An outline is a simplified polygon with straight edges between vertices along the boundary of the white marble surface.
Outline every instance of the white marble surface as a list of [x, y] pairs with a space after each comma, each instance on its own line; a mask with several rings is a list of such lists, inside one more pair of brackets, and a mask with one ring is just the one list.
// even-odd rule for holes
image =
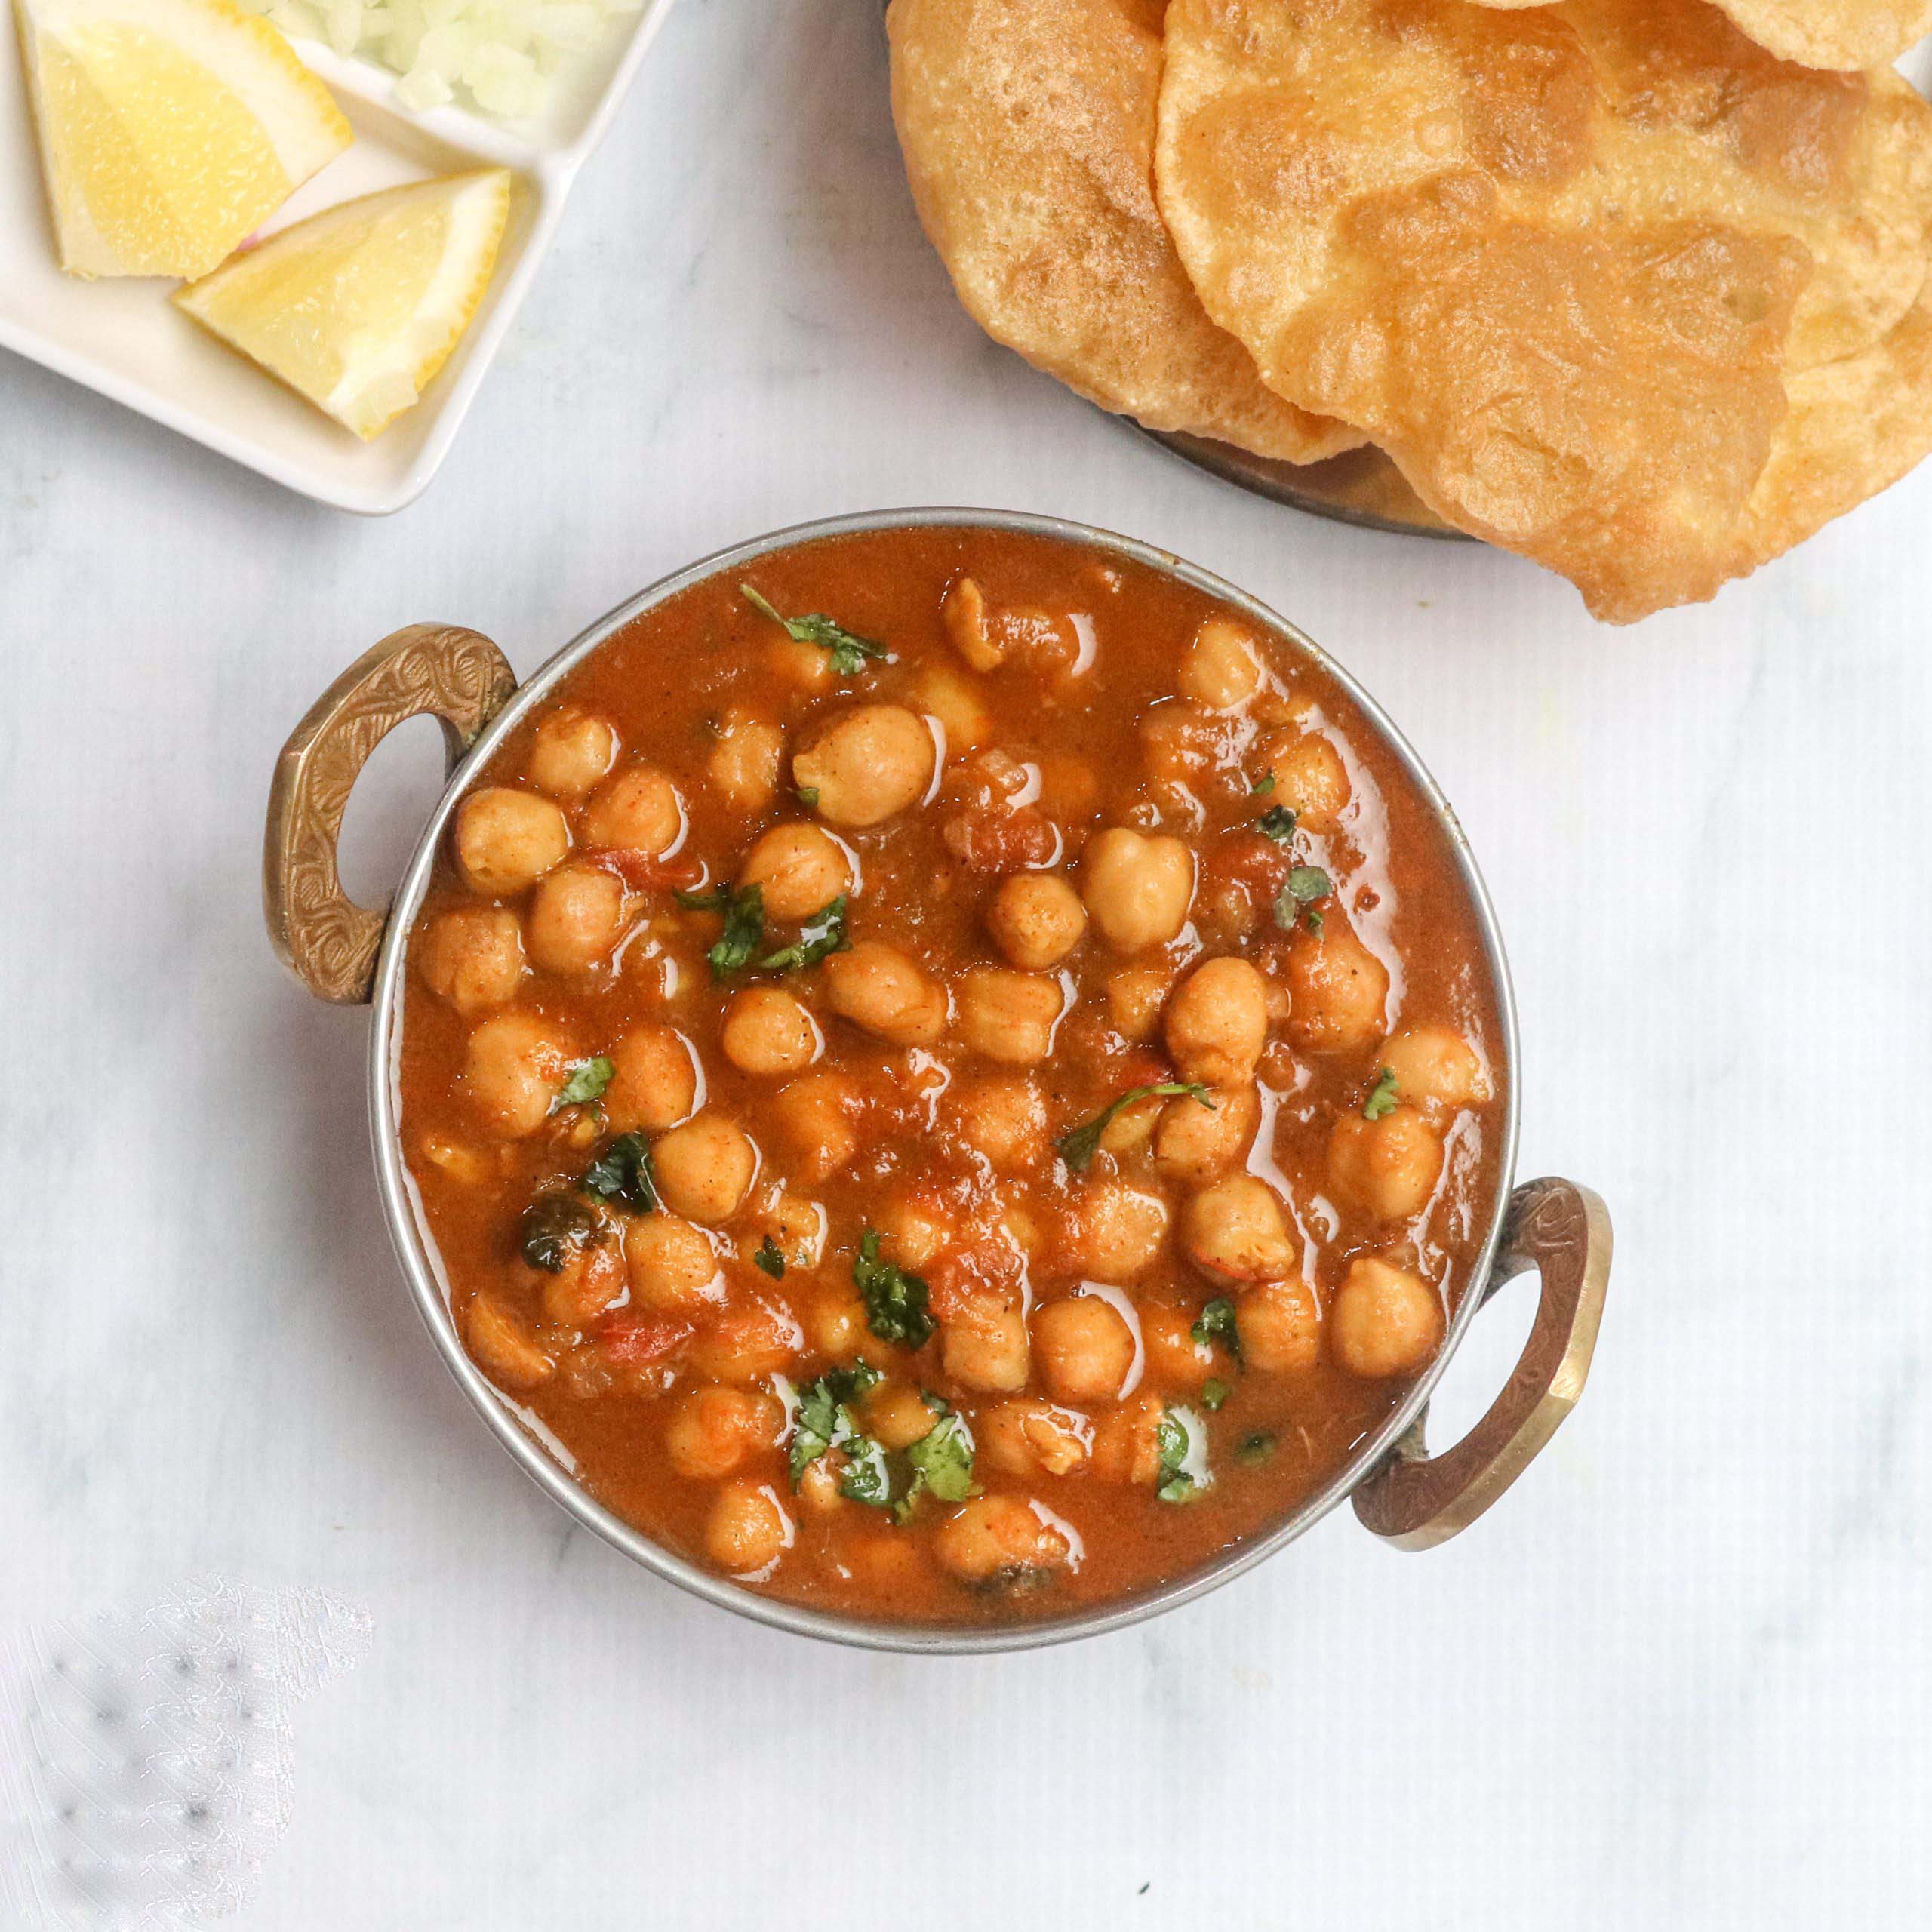
[[[1928, 471], [1709, 607], [1617, 633], [1592, 627], [1567, 587], [1509, 558], [1312, 523], [1200, 478], [991, 348], [964, 319], [918, 232], [895, 165], [875, 7], [863, 0], [683, 0], [441, 481], [415, 509], [379, 524], [316, 509], [28, 365], [0, 360], [0, 1008], [8, 1016], [0, 1098], [0, 1621], [121, 1605], [197, 1570], [337, 1592], [374, 1617], [368, 1656], [296, 1713], [291, 1823], [238, 1921], [250, 1932], [651, 1926], [1384, 1927], [1917, 1927], [1932, 1895], [1932, 1465], [1928, 817]], [[260, 814], [273, 752], [310, 699], [368, 641], [412, 618], [461, 620], [496, 635], [525, 668], [641, 583], [739, 536], [817, 513], [924, 500], [1025, 506], [1108, 524], [1166, 544], [1254, 588], [1341, 654], [1401, 718], [1462, 810], [1510, 934], [1526, 1036], [1524, 1168], [1588, 1180], [1617, 1217], [1619, 1267], [1588, 1398], [1551, 1451], [1490, 1519], [1426, 1557], [1389, 1555], [1340, 1515], [1263, 1571], [1177, 1616], [1091, 1645], [982, 1662], [914, 1662], [807, 1646], [687, 1601], [571, 1527], [491, 1445], [430, 1353], [389, 1257], [363, 1143], [361, 1015], [314, 1005], [273, 963], [257, 904]], [[428, 728], [408, 734], [356, 826], [365, 881], [391, 869], [432, 782]], [[1467, 1420], [1502, 1374], [1527, 1317], [1518, 1291], [1479, 1323], [1440, 1412]]]

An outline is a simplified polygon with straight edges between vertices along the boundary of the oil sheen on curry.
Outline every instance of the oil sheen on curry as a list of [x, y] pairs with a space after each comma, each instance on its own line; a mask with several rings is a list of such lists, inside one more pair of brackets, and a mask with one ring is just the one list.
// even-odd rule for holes
[[1001, 531], [921, 529], [820, 541], [694, 588], [614, 635], [506, 743], [464, 799], [412, 941], [400, 1075], [405, 1147], [473, 1360], [559, 1441], [596, 1497], [660, 1542], [756, 1591], [868, 1619], [959, 1623], [1052, 1615], [1147, 1589], [1278, 1523], [1344, 1460], [1435, 1354], [1487, 1231], [1501, 1149], [1503, 1050], [1491, 969], [1444, 833], [1396, 759], [1324, 669], [1204, 594], [1096, 551]]

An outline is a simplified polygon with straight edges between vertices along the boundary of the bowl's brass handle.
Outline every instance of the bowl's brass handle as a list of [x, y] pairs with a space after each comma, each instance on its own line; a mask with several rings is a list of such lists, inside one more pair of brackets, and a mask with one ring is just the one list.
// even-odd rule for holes
[[1354, 1493], [1355, 1509], [1363, 1524], [1399, 1547], [1420, 1550], [1445, 1540], [1471, 1523], [1502, 1495], [1548, 1441], [1582, 1392], [1596, 1338], [1611, 1266], [1612, 1238], [1608, 1211], [1595, 1193], [1564, 1180], [1541, 1179], [1521, 1185], [1511, 1198], [1497, 1258], [1483, 1297], [1518, 1274], [1534, 1267], [1540, 1273], [1540, 1300], [1533, 1329], [1509, 1383], [1469, 1435], [1441, 1455], [1431, 1457], [1425, 1443], [1426, 1410], [1392, 1447], [1386, 1460]]
[[514, 692], [516, 678], [503, 654], [485, 636], [461, 627], [423, 623], [392, 633], [350, 666], [318, 700], [285, 744], [276, 766], [269, 804], [264, 858], [264, 907], [271, 940], [281, 958], [317, 997], [343, 1004], [369, 1000], [388, 912], [361, 907], [345, 894], [337, 869], [337, 846], [344, 811], [357, 777], [377, 743], [400, 722], [426, 712], [441, 721], [451, 769]]

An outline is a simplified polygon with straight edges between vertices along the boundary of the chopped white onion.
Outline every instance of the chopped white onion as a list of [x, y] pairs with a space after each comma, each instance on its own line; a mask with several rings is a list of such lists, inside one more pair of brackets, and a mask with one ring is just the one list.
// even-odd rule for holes
[[417, 112], [450, 103], [461, 89], [475, 106], [505, 119], [524, 120], [543, 111], [554, 76], [565, 62], [595, 47], [614, 17], [638, 11], [644, 0], [242, 0], [289, 36], [324, 42], [340, 55], [359, 54], [398, 73], [398, 101]]

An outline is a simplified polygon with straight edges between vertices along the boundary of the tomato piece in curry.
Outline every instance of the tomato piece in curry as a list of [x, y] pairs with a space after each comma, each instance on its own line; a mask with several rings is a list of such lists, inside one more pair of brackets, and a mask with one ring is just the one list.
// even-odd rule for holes
[[405, 1149], [473, 1360], [561, 1444], [593, 1494], [655, 1540], [761, 1592], [869, 1619], [957, 1623], [1060, 1614], [1171, 1580], [1281, 1521], [1338, 1469], [1432, 1358], [1479, 1255], [1496, 1204], [1507, 1072], [1492, 971], [1446, 832], [1398, 758], [1320, 663], [1201, 592], [1105, 552], [1008, 531], [924, 528], [816, 541], [691, 588], [614, 634], [522, 721], [463, 798], [414, 934], [399, 1069]]

